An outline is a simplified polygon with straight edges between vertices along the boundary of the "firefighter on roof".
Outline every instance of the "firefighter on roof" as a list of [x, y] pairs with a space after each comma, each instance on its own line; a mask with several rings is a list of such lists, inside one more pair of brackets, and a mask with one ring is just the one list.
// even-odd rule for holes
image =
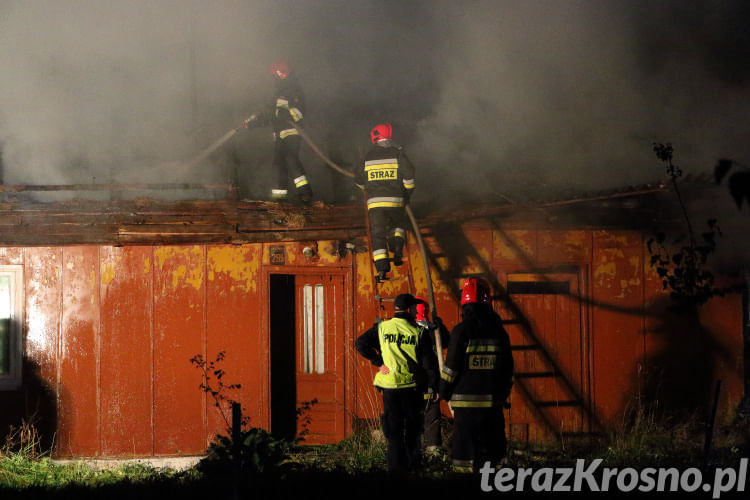
[[303, 118], [304, 106], [304, 95], [298, 82], [287, 63], [280, 61], [271, 65], [271, 72], [276, 82], [276, 88], [271, 111], [252, 115], [242, 123], [245, 128], [252, 128], [265, 125], [271, 122], [274, 130], [274, 149], [273, 164], [277, 173], [277, 182], [271, 193], [272, 199], [279, 201], [287, 201], [289, 175], [291, 174], [300, 200], [307, 205], [312, 202], [313, 193], [308, 181], [304, 168], [299, 158], [300, 143], [301, 139], [298, 132], [292, 124], [301, 126]]
[[461, 296], [462, 320], [451, 332], [447, 357], [441, 374], [440, 391], [441, 398], [449, 401], [454, 411], [454, 422], [452, 440], [452, 452], [453, 466], [457, 471], [468, 472], [482, 467], [486, 460], [496, 467], [505, 454], [506, 442], [503, 405], [510, 393], [514, 370], [509, 338], [502, 325], [502, 319], [492, 310], [489, 285], [480, 278], [469, 278], [464, 283]]
[[356, 339], [355, 347], [360, 354], [378, 368], [373, 383], [382, 394], [384, 412], [381, 418], [384, 434], [388, 442], [388, 468], [390, 472], [402, 473], [419, 466], [421, 458], [420, 439], [422, 428], [422, 410], [424, 403], [423, 394], [429, 389], [437, 397], [438, 372], [437, 361], [429, 339], [415, 322], [409, 309], [417, 303], [411, 294], [402, 294], [396, 297], [394, 304], [395, 313], [393, 318], [376, 324]]
[[374, 127], [371, 132], [371, 140], [374, 145], [366, 155], [363, 164], [356, 172], [355, 182], [366, 194], [371, 237], [371, 245], [378, 282], [384, 281], [390, 268], [389, 247], [393, 254], [392, 262], [398, 267], [402, 264], [402, 254], [406, 236], [406, 216], [404, 208], [415, 188], [414, 167], [403, 152], [402, 148], [392, 141], [392, 128], [390, 123], [383, 123]]

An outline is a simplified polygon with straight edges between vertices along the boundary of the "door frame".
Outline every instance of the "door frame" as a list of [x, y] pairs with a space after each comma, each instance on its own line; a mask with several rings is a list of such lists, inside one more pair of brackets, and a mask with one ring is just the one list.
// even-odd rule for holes
[[263, 347], [261, 357], [266, 368], [261, 375], [261, 393], [265, 394], [266, 402], [262, 425], [265, 429], [270, 429], [271, 421], [271, 379], [270, 320], [270, 276], [274, 274], [295, 275], [329, 275], [343, 278], [342, 303], [343, 307], [342, 332], [343, 345], [342, 350], [344, 358], [343, 362], [344, 404], [344, 435], [348, 437], [352, 433], [354, 386], [353, 345], [354, 311], [353, 272], [351, 268], [316, 266], [264, 266], [261, 278], [261, 300], [265, 305], [262, 309], [260, 340]]

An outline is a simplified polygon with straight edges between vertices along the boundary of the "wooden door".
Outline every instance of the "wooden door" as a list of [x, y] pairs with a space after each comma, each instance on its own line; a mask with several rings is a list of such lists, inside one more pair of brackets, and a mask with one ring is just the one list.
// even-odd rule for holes
[[507, 309], [502, 317], [513, 320], [507, 327], [513, 348], [516, 382], [511, 400], [511, 435], [516, 439], [538, 441], [551, 433], [559, 435], [579, 435], [588, 427], [587, 402], [588, 397], [587, 366], [588, 349], [582, 326], [584, 310], [579, 299], [580, 295], [579, 277], [576, 273], [524, 274], [508, 274], [507, 290], [516, 310], [516, 319]]
[[328, 275], [296, 275], [295, 280], [296, 302], [296, 370], [298, 419], [296, 432], [304, 437], [304, 444], [323, 444], [336, 443], [344, 438], [344, 403], [345, 389], [343, 347], [343, 277]]

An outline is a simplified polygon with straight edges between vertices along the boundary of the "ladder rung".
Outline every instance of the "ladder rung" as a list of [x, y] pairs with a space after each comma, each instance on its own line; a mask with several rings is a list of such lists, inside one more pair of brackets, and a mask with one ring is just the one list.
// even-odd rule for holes
[[517, 378], [536, 378], [551, 377], [555, 377], [559, 374], [553, 371], [542, 371], [538, 372], [526, 372], [516, 373], [514, 376]]
[[562, 401], [537, 401], [532, 404], [538, 407], [566, 407], [581, 406], [581, 402], [574, 400], [566, 400]]

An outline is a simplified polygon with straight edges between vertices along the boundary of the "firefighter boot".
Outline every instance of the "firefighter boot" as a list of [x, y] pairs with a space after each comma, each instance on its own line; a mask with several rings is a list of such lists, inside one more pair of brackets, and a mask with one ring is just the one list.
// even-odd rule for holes
[[398, 234], [389, 240], [389, 246], [393, 252], [393, 257], [391, 260], [394, 265], [398, 267], [403, 264], [403, 248], [405, 243], [404, 238]]
[[379, 271], [376, 276], [375, 279], [376, 283], [382, 283], [388, 280], [387, 273], [387, 271]]
[[402, 265], [403, 263], [403, 258], [400, 249], [396, 251], [395, 250], [393, 255], [392, 262], [397, 267]]

